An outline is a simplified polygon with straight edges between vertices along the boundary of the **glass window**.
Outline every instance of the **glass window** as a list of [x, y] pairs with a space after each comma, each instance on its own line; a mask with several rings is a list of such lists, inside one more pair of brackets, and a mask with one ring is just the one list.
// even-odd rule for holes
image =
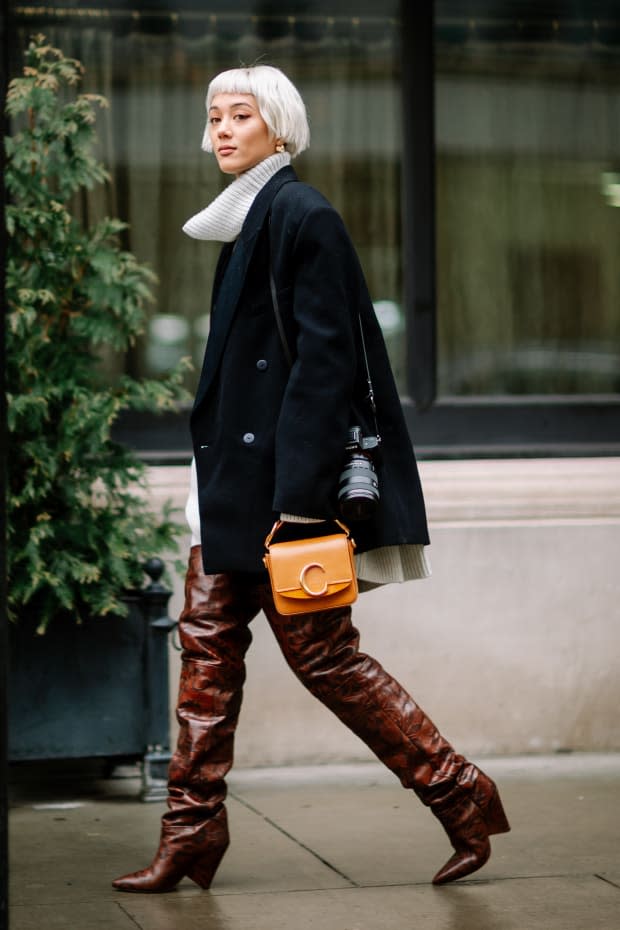
[[320, 13], [323, 4], [304, 4], [301, 15], [294, 0], [271, 5], [274, 12], [261, 14], [265, 4], [248, 3], [166, 4], [166, 14], [145, 11], [93, 5], [73, 10], [68, 3], [49, 4], [55, 15], [41, 20], [41, 8], [22, 8], [18, 20], [18, 47], [24, 47], [35, 24], [63, 51], [81, 60], [86, 67], [85, 89], [106, 94], [112, 108], [100, 117], [101, 154], [112, 174], [108, 189], [87, 197], [80, 208], [95, 217], [107, 211], [130, 223], [125, 245], [157, 271], [159, 284], [145, 339], [129, 360], [106, 360], [111, 372], [127, 364], [135, 373], [152, 375], [165, 370], [183, 355], [192, 355], [195, 368], [189, 387], [197, 381], [208, 330], [211, 281], [220, 246], [188, 239], [180, 230], [185, 220], [208, 204], [229, 181], [200, 147], [205, 120], [204, 98], [209, 79], [218, 72], [245, 62], [263, 61], [281, 67], [299, 87], [310, 114], [312, 140], [310, 152], [295, 162], [301, 178], [320, 189], [342, 214], [357, 248], [400, 379], [404, 376], [401, 255], [398, 0], [386, 0], [366, 14]]
[[620, 48], [617, 23], [570, 18], [574, 4], [557, 4], [558, 18], [535, 19], [531, 3], [524, 19], [512, 14], [512, 4], [477, 3], [478, 19], [452, 18], [440, 10], [453, 4], [441, 4], [436, 26], [438, 377], [440, 395], [564, 395], [607, 394], [620, 392]]
[[[415, 446], [422, 457], [502, 454], [618, 454], [620, 409], [620, 17], [617, 3], [595, 0], [542, 6], [530, 0], [436, 0], [431, 4], [370, 0], [208, 0], [135, 0], [107, 5], [90, 0], [16, 7], [12, 74], [21, 66], [20, 50], [37, 30], [87, 66], [85, 90], [105, 93], [112, 105], [99, 121], [101, 154], [111, 170], [111, 184], [75, 205], [87, 217], [118, 215], [131, 225], [123, 243], [156, 270], [160, 280], [144, 340], [129, 357], [104, 359], [111, 377], [124, 369], [150, 375], [166, 370], [182, 355], [192, 355], [195, 368], [187, 387], [195, 387], [208, 331], [211, 281], [220, 246], [192, 241], [180, 232], [185, 220], [211, 201], [228, 181], [200, 148], [207, 82], [214, 73], [239, 63], [261, 61], [281, 66], [301, 89], [311, 114], [312, 147], [295, 162], [302, 179], [322, 190], [342, 214], [359, 253], [385, 336]], [[122, 438], [161, 460], [187, 448], [186, 410], [150, 425], [130, 419]]]

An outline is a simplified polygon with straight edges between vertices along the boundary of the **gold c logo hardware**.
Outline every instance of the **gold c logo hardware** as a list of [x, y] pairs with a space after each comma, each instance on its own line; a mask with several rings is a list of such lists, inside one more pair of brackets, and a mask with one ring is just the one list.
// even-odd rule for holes
[[324, 581], [323, 587], [319, 590], [312, 590], [308, 585], [306, 578], [307, 573], [314, 568], [319, 569], [326, 577], [326, 573], [324, 567], [320, 563], [314, 562], [313, 563], [309, 563], [302, 568], [299, 578], [299, 582], [305, 593], [312, 597], [316, 597], [324, 595], [327, 591], [328, 587], [326, 578]]

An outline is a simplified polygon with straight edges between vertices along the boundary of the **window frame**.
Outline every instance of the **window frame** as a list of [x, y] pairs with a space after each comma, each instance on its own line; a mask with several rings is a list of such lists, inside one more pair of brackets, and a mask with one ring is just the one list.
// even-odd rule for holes
[[[407, 321], [407, 383], [409, 396], [402, 398], [405, 415], [419, 458], [485, 458], [531, 456], [620, 456], [620, 394], [594, 395], [498, 395], [462, 397], [437, 396], [436, 207], [434, 105], [435, 79], [435, 11], [440, 6], [443, 14], [475, 15], [485, 5], [478, 2], [460, 4], [444, 0], [429, 4], [412, 4], [402, 0], [403, 174], [403, 258], [405, 309]], [[535, 10], [532, 2], [517, 3], [523, 13]], [[609, 7], [606, 3], [593, 3], [591, 7]]]

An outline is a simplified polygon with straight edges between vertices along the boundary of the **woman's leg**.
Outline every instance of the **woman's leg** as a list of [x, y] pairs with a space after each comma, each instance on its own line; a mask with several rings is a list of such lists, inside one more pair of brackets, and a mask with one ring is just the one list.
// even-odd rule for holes
[[456, 852], [434, 878], [434, 883], [442, 884], [469, 874], [482, 866], [490, 855], [489, 835], [510, 830], [496, 788], [491, 779], [455, 751], [402, 686], [373, 658], [359, 651], [359, 634], [351, 622], [351, 608], [341, 608], [287, 618], [277, 613], [268, 587], [264, 585], [262, 606], [288, 664], [306, 687], [368, 745], [383, 763], [395, 773], [405, 787], [412, 789], [442, 823]]
[[191, 549], [185, 588], [185, 605], [179, 620], [179, 634], [183, 648], [177, 714], [180, 727], [177, 746], [169, 767], [168, 810], [163, 816], [160, 844], [152, 864], [147, 868], [115, 880], [113, 886], [122, 891], [153, 893], [171, 891], [186, 874], [204, 888], [208, 888], [228, 845], [228, 830], [224, 802], [226, 795], [225, 777], [232, 766], [234, 734], [240, 710], [245, 673], [244, 657], [251, 641], [248, 624], [258, 611], [257, 588], [229, 574], [204, 575], [200, 546]]

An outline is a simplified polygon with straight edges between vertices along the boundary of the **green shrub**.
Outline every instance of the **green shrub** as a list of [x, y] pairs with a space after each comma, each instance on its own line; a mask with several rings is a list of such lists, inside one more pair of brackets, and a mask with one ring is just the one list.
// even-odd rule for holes
[[58, 615], [80, 620], [87, 616], [125, 613], [122, 592], [142, 585], [142, 564], [151, 555], [176, 548], [177, 525], [168, 506], [160, 516], [150, 512], [146, 496], [146, 469], [134, 453], [111, 440], [111, 427], [122, 410], [161, 411], [174, 408], [185, 395], [182, 370], [186, 364], [160, 382], [122, 376], [112, 385], [104, 377], [99, 357], [103, 346], [124, 352], [144, 329], [146, 303], [152, 299], [153, 272], [120, 246], [119, 235], [125, 224], [109, 217], [87, 228], [70, 212], [71, 201], [85, 189], [105, 182], [108, 174], [94, 156], [96, 109], [108, 105], [103, 97], [76, 92], [84, 68], [37, 35], [26, 50], [23, 75], [10, 83], [6, 102], [13, 132], [6, 138], [7, 242], [6, 292], [7, 302], [6, 367], [9, 442], [7, 503], [9, 608], [12, 619], [35, 617], [40, 632]]

